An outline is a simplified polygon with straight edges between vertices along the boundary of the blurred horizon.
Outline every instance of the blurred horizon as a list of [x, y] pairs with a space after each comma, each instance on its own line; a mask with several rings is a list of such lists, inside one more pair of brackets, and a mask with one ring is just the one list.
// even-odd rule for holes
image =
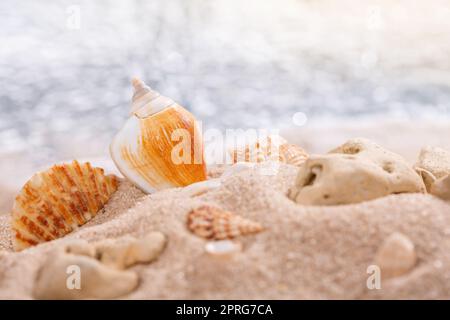
[[437, 0], [423, 1], [292, 0], [240, 1], [235, 0], [95, 1], [33, 1], [0, 2], [2, 48], [0, 55], [0, 159], [28, 161], [38, 166], [72, 157], [107, 155], [108, 144], [127, 118], [131, 94], [130, 79], [135, 75], [140, 77], [159, 92], [174, 99], [194, 113], [206, 128], [218, 128], [291, 127], [293, 114], [300, 113], [306, 116], [305, 126], [323, 122], [335, 124], [361, 119], [419, 121], [446, 121], [450, 116], [450, 2]]

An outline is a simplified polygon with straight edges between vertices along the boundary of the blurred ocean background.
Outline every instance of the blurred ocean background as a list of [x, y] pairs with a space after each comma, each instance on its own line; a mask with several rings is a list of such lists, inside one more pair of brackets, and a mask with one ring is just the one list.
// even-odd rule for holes
[[434, 141], [450, 142], [450, 92], [450, 0], [399, 0], [395, 1], [331, 0], [196, 0], [58, 1], [42, 0], [38, 1], [17, 0], [0, 2], [0, 169], [4, 185], [12, 185], [39, 167], [66, 159], [89, 157], [107, 157], [109, 142], [127, 118], [131, 93], [130, 78], [139, 76], [155, 89], [179, 102], [194, 113], [206, 128], [286, 128], [292, 137], [314, 149], [313, 140], [330, 141], [349, 126], [366, 124], [374, 132], [383, 133], [383, 123], [388, 123], [389, 132], [398, 133], [396, 143], [404, 145], [417, 140], [412, 134], [419, 128]]

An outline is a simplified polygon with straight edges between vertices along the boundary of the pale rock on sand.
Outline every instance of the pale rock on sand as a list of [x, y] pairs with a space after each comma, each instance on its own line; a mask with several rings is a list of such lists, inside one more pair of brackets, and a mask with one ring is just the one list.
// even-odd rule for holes
[[427, 171], [433, 175], [437, 179], [438, 179], [450, 174], [450, 152], [446, 150], [436, 147], [424, 147], [421, 151], [417, 162], [415, 166], [417, 168], [423, 169]]
[[[57, 250], [50, 254], [38, 273], [34, 289], [34, 297], [38, 299], [107, 299], [116, 298], [131, 292], [138, 284], [138, 276], [135, 272], [119, 271], [108, 267], [91, 257], [72, 254]], [[74, 274], [73, 280], [69, 275]], [[75, 278], [79, 275], [79, 279]]]
[[328, 155], [311, 156], [300, 168], [295, 185], [290, 192], [290, 198], [300, 204], [309, 205], [332, 205], [356, 203], [382, 197], [391, 194], [425, 192], [424, 184], [417, 173], [399, 156], [382, 148], [376, 144], [365, 139], [354, 139], [333, 150]]
[[450, 201], [450, 175], [443, 177], [438, 180], [432, 185], [430, 193], [444, 200], [449, 201]]
[[[63, 238], [36, 246], [17, 253], [12, 252], [4, 232], [0, 232], [0, 241], [7, 252], [0, 255], [0, 298], [33, 299], [34, 281], [49, 252], [69, 239], [83, 239], [90, 243], [127, 236], [141, 238], [151, 231], [158, 230], [167, 236], [169, 243], [157, 260], [150, 264], [138, 264], [127, 269], [139, 275], [139, 286], [120, 298], [143, 299], [302, 299], [308, 298], [333, 299], [437, 298], [450, 299], [450, 204], [428, 194], [399, 194], [351, 205], [335, 206], [304, 206], [296, 204], [286, 196], [288, 190], [294, 183], [298, 168], [281, 164], [276, 175], [264, 175], [256, 168], [241, 171], [222, 180], [221, 186], [194, 198], [182, 193], [182, 187], [145, 195], [129, 184], [123, 183], [102, 212], [81, 228]], [[218, 259], [204, 249], [208, 241], [193, 234], [186, 227], [187, 213], [201, 205], [217, 206], [267, 227], [266, 231], [238, 239], [242, 249], [232, 253], [232, 259]], [[369, 276], [367, 272], [381, 243], [394, 232], [402, 233], [414, 243], [418, 264], [413, 270], [403, 276], [383, 281], [381, 290], [370, 290], [366, 285]], [[0, 220], [0, 230], [6, 230], [7, 220]]]
[[151, 232], [140, 239], [129, 236], [122, 237], [117, 239], [108, 239], [100, 242], [95, 245], [96, 253], [100, 260], [103, 264], [121, 269], [127, 268], [138, 263], [149, 263], [157, 259], [166, 246], [167, 238], [160, 232]]
[[94, 258], [96, 257], [96, 248], [85, 240], [81, 239], [68, 239], [64, 247], [64, 251], [67, 253], [71, 254], [82, 255]]
[[[445, 189], [443, 181], [446, 176], [450, 175], [450, 152], [446, 150], [436, 147], [424, 147], [421, 151], [418, 159], [415, 166], [416, 170], [421, 176], [424, 182], [429, 193], [433, 193], [438, 196], [443, 193], [445, 193], [444, 188]], [[438, 186], [433, 187], [436, 182]], [[436, 181], [440, 179], [440, 183]]]
[[416, 257], [414, 245], [408, 237], [400, 233], [394, 233], [386, 239], [378, 250], [375, 260], [375, 264], [379, 266], [381, 270], [381, 277], [384, 279], [400, 276], [410, 271], [416, 263]]

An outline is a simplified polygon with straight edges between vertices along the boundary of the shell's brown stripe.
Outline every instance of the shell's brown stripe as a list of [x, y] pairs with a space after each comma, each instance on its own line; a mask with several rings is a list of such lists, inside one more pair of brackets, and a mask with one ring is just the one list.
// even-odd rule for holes
[[54, 239], [45, 233], [45, 231], [25, 216], [21, 216], [19, 220], [24, 225], [26, 230], [27, 230], [33, 235], [37, 238], [40, 239], [47, 241], [50, 241]]
[[[32, 223], [37, 226], [41, 225], [41, 226], [45, 228], [40, 230], [46, 230], [48, 225], [49, 225], [49, 221], [46, 217], [41, 214], [42, 209], [40, 208], [45, 205], [45, 199], [40, 198], [36, 199], [27, 206], [27, 199], [21, 197], [17, 197], [16, 202], [20, 208], [16, 208], [13, 212], [13, 216], [14, 216], [20, 219], [26, 212], [24, 212], [24, 208], [31, 207], [33, 212], [38, 212], [34, 216], [29, 218]], [[56, 236], [54, 230], [47, 230], [49, 231], [44, 231], [47, 236]], [[31, 190], [32, 188], [28, 189]]]
[[55, 206], [60, 217], [64, 221], [65, 229], [67, 230], [71, 230], [71, 225], [73, 224], [73, 220], [71, 216], [67, 210], [67, 204], [64, 198], [65, 190], [64, 186], [58, 178], [56, 169], [49, 171], [48, 176], [50, 180], [53, 187], [49, 190], [51, 195], [53, 195], [52, 199]]
[[81, 179], [80, 175], [82, 175], [82, 172], [77, 170], [77, 166], [78, 162], [74, 161], [73, 162], [71, 166], [67, 165], [66, 166], [66, 170], [71, 173], [71, 177], [73, 180], [76, 186], [76, 188], [74, 188], [74, 192], [79, 200], [76, 205], [79, 206], [82, 215], [83, 215], [84, 220], [85, 222], [89, 218], [87, 214], [89, 212], [88, 203], [88, 196], [85, 191], [86, 190], [82, 180]]
[[51, 204], [54, 200], [58, 201], [58, 199], [52, 192], [52, 188], [49, 188], [47, 183], [44, 183], [41, 191], [42, 195], [39, 203], [34, 210], [39, 217], [38, 221], [46, 220], [49, 224], [42, 224], [42, 225], [46, 231], [56, 238], [60, 236], [64, 229], [62, 229], [58, 226], [61, 224], [61, 218], [58, 212]]
[[90, 198], [89, 196], [90, 202], [89, 201], [90, 209], [90, 213], [93, 215], [97, 213], [103, 206], [106, 201], [108, 200], [111, 193], [108, 189], [101, 198], [101, 193], [98, 188], [96, 181], [102, 178], [104, 173], [103, 169], [97, 169], [99, 173], [98, 177], [96, 174], [97, 171], [90, 166], [90, 163], [85, 163], [85, 173], [83, 177], [84, 184], [89, 188], [90, 192]]
[[104, 177], [103, 177], [101, 172], [97, 170], [93, 170], [95, 171], [95, 180], [97, 185], [97, 189], [100, 191], [100, 195], [102, 195], [101, 201], [99, 209], [101, 209], [108, 199], [109, 197], [109, 193], [108, 195], [107, 189], [105, 185]]
[[[55, 175], [51, 172], [48, 174], [42, 174], [41, 176], [45, 183], [45, 188], [42, 193], [43, 200], [46, 201], [48, 207], [49, 207], [48, 211], [51, 211], [48, 216], [53, 222], [52, 230], [56, 230], [58, 236], [63, 232], [68, 229], [68, 227], [65, 222], [65, 218], [63, 213], [60, 209], [62, 200], [60, 196], [62, 192], [64, 192], [63, 186], [59, 182]], [[53, 203], [53, 206], [48, 203]], [[51, 188], [48, 186], [52, 186]]]
[[45, 220], [48, 223], [44, 224], [40, 223], [44, 229], [53, 236], [57, 237], [59, 233], [54, 227], [54, 222], [58, 219], [50, 203], [51, 203], [52, 199], [52, 195], [49, 188], [46, 186], [42, 193], [42, 197], [40, 201], [37, 205], [35, 209], [35, 214], [39, 217], [38, 222]]
[[85, 175], [79, 163], [75, 160], [72, 164], [72, 167], [76, 174], [75, 173], [75, 177], [77, 180], [77, 185], [83, 197], [84, 202], [86, 207], [87, 208], [83, 210], [84, 213], [89, 212], [94, 212], [95, 210], [91, 198], [92, 200], [91, 194], [88, 187], [89, 186], [87, 182], [86, 183]]
[[45, 219], [41, 216], [39, 215], [37, 218], [37, 219], [43, 226], [48, 227], [49, 225], [49, 224], [46, 219]]
[[35, 191], [32, 187], [30, 182], [27, 182], [23, 189], [26, 194], [29, 198], [30, 201], [33, 201], [38, 199], [39, 198], [39, 194], [36, 192]]
[[71, 199], [77, 198], [75, 200], [69, 200], [68, 204], [71, 212], [73, 213], [76, 221], [78, 225], [82, 225], [85, 221], [83, 213], [80, 209], [75, 203], [80, 203], [81, 201], [78, 193], [77, 195], [75, 182], [73, 180], [70, 176], [70, 174], [65, 166], [57, 166], [58, 170], [63, 180], [68, 185], [64, 187], [66, 191], [69, 195]]
[[[57, 218], [53, 212], [53, 210], [47, 199], [43, 200], [42, 199], [42, 203], [36, 208], [36, 214], [38, 218], [38, 222], [40, 222], [40, 220], [45, 220], [48, 222], [49, 220], [53, 221], [53, 223], [41, 224], [44, 230], [52, 236], [56, 238], [60, 235], [60, 233], [58, 229], [54, 227], [54, 222], [57, 221]], [[46, 228], [48, 227], [46, 226], [52, 226], [50, 227]]]
[[76, 204], [80, 210], [83, 217], [84, 223], [89, 220], [91, 216], [89, 206], [89, 195], [87, 192], [86, 186], [83, 182], [82, 175], [84, 174], [79, 170], [78, 162], [74, 161], [71, 166], [67, 166], [67, 171], [71, 173], [71, 176], [74, 181], [76, 185], [76, 188], [74, 188], [74, 192], [79, 200]]
[[115, 176], [111, 175], [107, 176], [105, 178], [108, 183], [107, 184], [108, 190], [108, 194], [112, 194], [113, 193], [117, 190], [119, 184], [118, 180]]
[[15, 232], [15, 237], [16, 239], [25, 244], [26, 245], [21, 244], [23, 245], [20, 247], [33, 246], [38, 244], [38, 242], [30, 239], [24, 236], [20, 231], [21, 230], [14, 230]]
[[[135, 155], [129, 148], [123, 147], [121, 148], [122, 157], [151, 185], [158, 189], [173, 186], [182, 186], [206, 179], [206, 172], [204, 161], [200, 164], [194, 164], [194, 145], [202, 145], [201, 135], [198, 131], [194, 134], [195, 126], [191, 125], [195, 120], [191, 114], [179, 107], [173, 106], [160, 113], [148, 118], [141, 120], [141, 135], [137, 140], [138, 150]], [[177, 129], [183, 129], [187, 130], [191, 138], [191, 163], [187, 164], [174, 164], [172, 160], [172, 150], [174, 146], [181, 142], [175, 142], [171, 140], [172, 133]]]
[[74, 222], [71, 215], [68, 210], [68, 205], [65, 199], [63, 199], [64, 193], [61, 193], [59, 198], [56, 198], [56, 196], [53, 196], [53, 201], [54, 205], [53, 206], [55, 209], [59, 214], [58, 226], [61, 225], [64, 229], [64, 230], [69, 232], [72, 230], [72, 226]]
[[87, 162], [86, 165], [87, 171], [89, 172], [87, 181], [88, 181], [91, 190], [95, 190], [93, 192], [93, 196], [95, 200], [95, 211], [97, 211], [101, 208], [102, 204], [102, 199], [99, 192], [96, 181], [95, 176], [94, 170], [91, 166], [89, 162]]
[[[108, 189], [106, 181], [106, 179], [102, 178], [100, 181], [101, 183], [103, 194], [108, 195]], [[105, 200], [106, 203], [106, 198]], [[109, 197], [105, 197], [107, 198]]]

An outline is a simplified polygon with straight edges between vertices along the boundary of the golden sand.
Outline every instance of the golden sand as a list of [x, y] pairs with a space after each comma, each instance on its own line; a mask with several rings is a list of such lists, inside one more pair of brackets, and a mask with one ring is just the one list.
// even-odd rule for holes
[[[16, 253], [12, 253], [9, 237], [9, 220], [7, 216], [0, 216], [0, 249], [4, 250], [0, 255], [0, 298], [31, 299], [36, 272], [50, 250], [69, 238], [81, 238], [92, 242], [107, 238], [114, 238], [128, 234], [139, 237], [152, 230], [163, 231], [168, 237], [168, 245], [157, 261], [147, 265], [138, 265], [130, 269], [139, 273], [140, 283], [136, 290], [124, 298], [149, 299], [310, 299], [433, 298], [450, 299], [450, 204], [430, 195], [418, 194], [394, 195], [354, 205], [326, 207], [299, 206], [286, 197], [287, 190], [294, 182], [297, 168], [283, 164], [276, 176], [266, 176], [250, 169], [224, 179], [222, 186], [192, 199], [175, 188], [147, 196], [125, 181], [101, 213], [77, 231], [64, 238]], [[243, 247], [242, 251], [234, 254], [230, 259], [220, 259], [205, 252], [206, 241], [190, 233], [186, 227], [186, 214], [194, 208], [204, 204], [217, 206], [262, 224], [267, 230], [255, 235], [238, 238]], [[377, 250], [386, 238], [394, 232], [399, 232], [407, 236], [414, 244], [418, 260], [417, 265], [406, 275], [382, 281], [380, 290], [367, 288], [367, 268], [373, 263]]]

